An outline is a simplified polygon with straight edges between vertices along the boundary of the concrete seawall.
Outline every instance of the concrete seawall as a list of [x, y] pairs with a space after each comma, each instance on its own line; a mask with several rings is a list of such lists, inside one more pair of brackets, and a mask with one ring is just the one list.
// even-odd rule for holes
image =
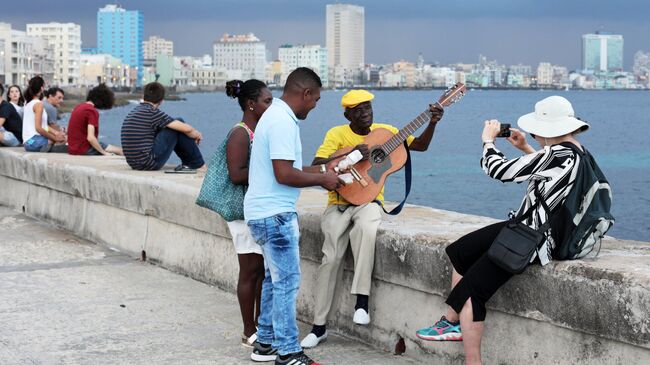
[[[149, 260], [169, 269], [231, 291], [236, 287], [237, 262], [226, 225], [216, 214], [193, 204], [202, 181], [199, 177], [132, 171], [120, 157], [81, 157], [51, 154], [26, 153], [21, 149], [1, 148], [0, 153], [0, 203], [61, 227], [94, 242], [116, 248], [139, 258], [143, 250]], [[540, 364], [620, 364], [650, 363], [650, 244], [607, 238], [598, 259], [553, 263], [543, 268], [536, 266], [509, 282], [490, 302], [483, 349], [486, 363], [511, 364], [531, 363]], [[401, 337], [406, 342], [406, 355], [434, 363], [455, 364], [463, 361], [462, 345], [458, 343], [429, 343], [417, 340], [415, 330], [432, 323], [443, 313], [449, 284], [450, 266], [444, 252], [445, 246], [466, 233], [490, 223], [492, 219], [410, 205], [397, 217], [386, 218], [379, 228], [371, 304], [372, 324], [367, 328], [352, 325], [354, 298], [349, 294], [351, 259], [347, 259], [344, 282], [340, 283], [328, 326], [390, 351]], [[310, 323], [313, 314], [315, 273], [321, 258], [320, 248], [322, 240], [319, 221], [326, 200], [325, 191], [307, 188], [302, 194], [299, 202], [303, 280], [298, 301], [299, 317]]]

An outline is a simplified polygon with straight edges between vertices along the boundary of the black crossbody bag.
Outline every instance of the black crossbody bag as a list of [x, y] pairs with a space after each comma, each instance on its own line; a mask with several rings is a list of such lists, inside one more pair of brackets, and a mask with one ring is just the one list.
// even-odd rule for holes
[[[487, 252], [489, 259], [503, 269], [513, 274], [519, 274], [523, 272], [537, 249], [541, 246], [545, 239], [545, 233], [550, 228], [550, 210], [540, 193], [536, 183], [533, 190], [538, 201], [533, 205], [523, 214], [510, 220], [501, 230]], [[547, 221], [540, 228], [536, 230], [523, 223], [527, 218], [531, 216], [535, 209], [540, 203], [549, 215]]]

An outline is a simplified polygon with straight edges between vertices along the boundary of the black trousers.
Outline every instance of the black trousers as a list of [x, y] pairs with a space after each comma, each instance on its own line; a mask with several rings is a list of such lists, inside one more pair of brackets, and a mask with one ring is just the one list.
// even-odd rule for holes
[[507, 282], [513, 275], [494, 264], [487, 256], [487, 251], [502, 228], [508, 222], [499, 222], [470, 233], [462, 237], [447, 247], [446, 252], [455, 270], [463, 277], [452, 290], [446, 302], [459, 314], [468, 298], [472, 298], [473, 321], [484, 321], [486, 314], [485, 304], [499, 288]]

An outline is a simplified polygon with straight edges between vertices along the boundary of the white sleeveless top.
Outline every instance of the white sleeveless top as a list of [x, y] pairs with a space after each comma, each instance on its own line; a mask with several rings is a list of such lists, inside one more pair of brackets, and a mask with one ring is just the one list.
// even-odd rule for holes
[[[23, 141], [26, 142], [34, 136], [38, 134], [35, 127], [35, 118], [34, 107], [37, 103], [41, 103], [41, 100], [35, 99], [24, 105], [23, 126], [22, 133]], [[42, 128], [47, 127], [48, 123], [47, 114], [43, 108], [41, 123]]]

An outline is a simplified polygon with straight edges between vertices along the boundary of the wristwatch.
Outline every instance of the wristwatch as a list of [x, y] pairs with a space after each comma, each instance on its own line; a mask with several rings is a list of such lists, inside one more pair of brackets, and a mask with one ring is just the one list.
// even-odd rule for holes
[[325, 164], [320, 164], [320, 173], [325, 174], [327, 172], [327, 168]]

